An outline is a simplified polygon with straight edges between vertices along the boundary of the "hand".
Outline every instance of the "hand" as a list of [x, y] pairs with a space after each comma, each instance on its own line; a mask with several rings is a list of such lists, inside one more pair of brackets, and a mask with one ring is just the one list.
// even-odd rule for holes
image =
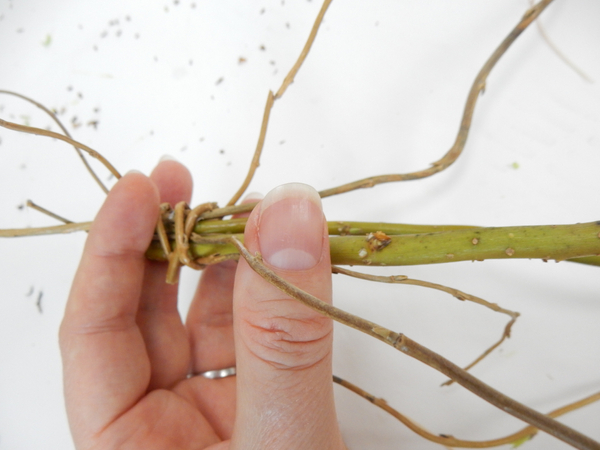
[[[192, 184], [190, 173], [176, 161], [162, 161], [149, 178], [139, 173], [128, 173], [113, 187], [92, 225], [68, 301], [60, 335], [67, 412], [75, 445], [79, 449], [208, 449], [212, 450], [237, 449], [344, 449], [335, 413], [331, 380], [332, 322], [286, 296], [258, 276], [244, 261], [219, 264], [205, 268], [184, 326], [177, 309], [177, 287], [165, 284], [166, 265], [144, 259], [158, 216], [159, 200], [168, 202], [189, 201]], [[260, 250], [266, 263], [280, 275], [325, 301], [331, 301], [331, 277], [327, 229], [317, 193], [306, 185], [286, 185], [271, 191], [252, 213], [245, 231], [245, 244], [253, 254]], [[211, 380], [200, 376], [186, 377], [190, 374], [234, 366], [238, 367], [236, 377]]]

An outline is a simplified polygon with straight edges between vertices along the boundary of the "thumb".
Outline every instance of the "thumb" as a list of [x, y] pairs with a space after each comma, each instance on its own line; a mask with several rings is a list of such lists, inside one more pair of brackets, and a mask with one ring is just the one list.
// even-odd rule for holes
[[[286, 295], [260, 277], [241, 258], [236, 274], [234, 293], [234, 325], [237, 374], [237, 411], [231, 449], [344, 449], [336, 417], [333, 396], [331, 358], [333, 325], [331, 321]], [[311, 186], [295, 183], [281, 186], [271, 191], [252, 213], [246, 225], [245, 244], [251, 253], [260, 252], [266, 265], [289, 282], [327, 302], [331, 302], [331, 269], [327, 228], [318, 193]]]

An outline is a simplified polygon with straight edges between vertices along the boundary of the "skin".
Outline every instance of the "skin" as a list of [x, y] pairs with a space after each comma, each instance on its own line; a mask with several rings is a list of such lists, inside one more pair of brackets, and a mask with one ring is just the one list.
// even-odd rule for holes
[[[345, 449], [336, 419], [331, 380], [332, 323], [281, 293], [254, 273], [244, 261], [219, 264], [205, 269], [184, 324], [177, 310], [177, 287], [165, 284], [166, 265], [146, 260], [144, 254], [154, 232], [160, 202], [190, 201], [192, 181], [189, 171], [175, 160], [165, 160], [147, 177], [140, 173], [128, 173], [113, 187], [92, 225], [70, 295], [59, 334], [63, 363], [65, 399], [72, 435], [77, 449], [211, 449]], [[321, 254], [300, 268], [281, 268], [277, 259], [271, 269], [326, 301], [331, 301], [331, 277], [327, 234], [322, 213], [312, 200], [309, 217], [293, 238]], [[272, 253], [272, 247], [278, 224], [289, 220], [289, 211], [308, 190], [290, 188], [267, 195], [264, 202], [251, 215], [244, 240], [251, 252]], [[235, 365], [239, 375], [217, 380], [186, 375]]]

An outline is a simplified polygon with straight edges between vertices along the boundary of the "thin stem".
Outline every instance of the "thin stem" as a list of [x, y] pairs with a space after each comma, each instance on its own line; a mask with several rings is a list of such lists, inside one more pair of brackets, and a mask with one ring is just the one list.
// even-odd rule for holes
[[11, 130], [18, 131], [30, 134], [39, 135], [55, 138], [70, 144], [86, 152], [91, 156], [99, 160], [117, 179], [122, 178], [120, 174], [112, 164], [98, 152], [83, 144], [61, 134], [38, 128], [25, 126], [10, 122], [0, 119], [0, 126]]
[[249, 170], [244, 181], [241, 186], [227, 204], [227, 206], [233, 206], [241, 197], [249, 185], [259, 165], [261, 154], [264, 146], [269, 119], [271, 110], [275, 101], [283, 96], [285, 92], [294, 79], [307, 56], [312, 46], [324, 16], [332, 0], [325, 0], [316, 18], [308, 38], [296, 62], [282, 82], [282, 84], [276, 94], [269, 91], [265, 108], [258, 141]]
[[90, 229], [92, 222], [69, 223], [69, 224], [45, 227], [14, 229], [0, 229], [0, 237], [23, 237], [30, 236], [49, 235], [70, 233], [80, 231], [87, 231]]
[[[500, 438], [482, 441], [474, 441], [466, 440], [444, 435], [437, 435], [429, 432], [401, 413], [389, 405], [384, 399], [378, 398], [348, 381], [334, 375], [332, 380], [336, 383], [364, 398], [388, 413], [405, 425], [412, 431], [430, 441], [443, 445], [451, 447], [474, 448], [486, 448], [512, 444], [514, 445], [519, 442], [533, 438], [537, 434], [538, 429], [532, 426], [528, 426], [519, 431], [504, 437]], [[547, 414], [548, 417], [555, 418], [600, 400], [600, 391], [583, 399], [569, 404], [553, 411]]]
[[512, 415], [539, 429], [548, 433], [581, 450], [600, 450], [600, 443], [514, 400], [489, 386], [448, 360], [414, 341], [402, 334], [394, 332], [375, 323], [349, 313], [324, 302], [316, 297], [296, 287], [280, 277], [264, 265], [260, 254], [251, 255], [241, 242], [232, 236], [231, 241], [252, 269], [267, 281], [288, 295], [323, 315], [371, 336], [420, 361], [444, 374], [476, 395], [507, 413]]
[[353, 182], [333, 188], [328, 189], [318, 192], [322, 198], [347, 192], [358, 189], [372, 187], [379, 184], [392, 182], [416, 180], [428, 177], [444, 170], [454, 163], [464, 149], [470, 129], [474, 110], [480, 93], [485, 89], [486, 80], [490, 72], [498, 61], [519, 36], [539, 15], [553, 0], [543, 0], [528, 10], [517, 25], [488, 59], [476, 77], [469, 92], [463, 114], [459, 130], [454, 143], [448, 152], [440, 159], [432, 164], [430, 168], [414, 172], [402, 174], [394, 174], [375, 176]]
[[251, 163], [251, 164], [245, 179], [239, 189], [229, 201], [226, 206], [233, 206], [241, 197], [249, 185], [260, 163], [260, 158], [266, 137], [266, 135], [270, 114], [275, 98], [271, 90], [269, 91], [265, 108], [258, 141]]
[[[505, 327], [500, 339], [488, 348], [478, 357], [474, 361], [463, 369], [468, 370], [474, 366], [502, 344], [510, 335], [512, 327], [520, 315], [518, 312], [513, 311], [502, 308], [497, 303], [491, 303], [481, 298], [450, 287], [421, 280], [412, 279], [402, 275], [382, 276], [367, 274], [346, 269], [336, 266], [332, 266], [332, 273], [337, 274], [341, 274], [369, 281], [382, 283], [414, 285], [446, 292], [461, 301], [469, 301], [487, 307], [493, 311], [508, 315], [511, 318]], [[452, 379], [442, 384], [444, 386], [452, 384]]]
[[[585, 81], [589, 83], [594, 83], [594, 80], [581, 69], [562, 52], [558, 47], [550, 38], [541, 22], [538, 20], [536, 23], [539, 33], [542, 38], [550, 48], [558, 57], [560, 59], [575, 72]], [[533, 4], [533, 0], [529, 3]]]
[[66, 224], [69, 224], [74, 223], [73, 222], [54, 213], [36, 204], [32, 201], [31, 200], [27, 200], [26, 205], [30, 208], [35, 210]]
[[[40, 103], [28, 97], [18, 93], [11, 91], [4, 90], [0, 90], [0, 93], [15, 96], [24, 100], [31, 103], [43, 111], [50, 116], [61, 129], [66, 136], [72, 139], [72, 137], [66, 128], [58, 118], [55, 113]], [[91, 167], [88, 162], [84, 155], [78, 147], [74, 146], [75, 150], [81, 159], [86, 168], [90, 174], [96, 182], [105, 193], [108, 193], [108, 190]]]

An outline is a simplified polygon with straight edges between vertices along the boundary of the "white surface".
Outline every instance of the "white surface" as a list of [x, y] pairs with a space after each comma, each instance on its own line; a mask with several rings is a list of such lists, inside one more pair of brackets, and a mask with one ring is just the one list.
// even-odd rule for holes
[[[316, 0], [208, 1], [61, 0], [0, 0], [0, 88], [17, 91], [65, 113], [60, 116], [68, 124], [75, 115], [82, 126], [72, 130], [75, 138], [102, 152], [122, 172], [135, 168], [148, 173], [163, 154], [171, 154], [191, 168], [195, 177], [194, 201], [227, 201], [244, 176], [256, 141], [268, 89], [276, 89], [301, 50], [320, 5]], [[274, 106], [262, 163], [251, 190], [265, 192], [282, 182], [299, 181], [324, 189], [365, 176], [422, 169], [441, 156], [453, 142], [468, 88], [484, 61], [529, 6], [526, 0], [487, 1], [431, 0], [418, 2], [335, 0], [310, 55], [286, 96]], [[557, 1], [541, 18], [550, 36], [596, 83], [587, 83], [556, 57], [534, 27], [524, 34], [492, 73], [475, 115], [472, 133], [463, 157], [446, 172], [427, 180], [379, 187], [323, 200], [328, 218], [435, 224], [513, 225], [586, 222], [599, 219], [600, 155], [600, 3], [590, 0]], [[547, 411], [600, 389], [600, 279], [597, 268], [532, 261], [491, 261], [385, 270], [456, 287], [522, 313], [510, 340], [473, 371], [485, 381], [536, 409]], [[75, 235], [1, 240], [0, 353], [0, 449], [72, 449], [63, 407], [57, 329], [85, 236]], [[335, 373], [380, 396], [430, 430], [469, 439], [498, 437], [518, 429], [519, 423], [458, 387], [438, 388], [444, 377], [350, 329], [336, 328]], [[463, 365], [498, 338], [506, 319], [481, 308], [460, 303], [446, 295], [412, 287], [378, 286], [335, 277], [336, 304], [403, 333]], [[91, 220], [103, 197], [67, 144], [0, 129], [0, 228], [28, 227], [55, 223], [37, 212], [17, 209], [28, 198], [72, 220]], [[350, 449], [431, 449], [440, 447], [421, 439], [362, 399], [336, 387], [341, 425]], [[51, 121], [27, 103], [3, 95], [0, 99], [0, 117], [47, 128]], [[564, 421], [600, 441], [600, 404], [565, 416]], [[541, 434], [523, 449], [562, 449], [568, 446]], [[198, 274], [186, 272], [182, 282], [182, 311], [186, 306]], [[42, 315], [35, 302], [42, 291]], [[84, 124], [98, 119], [98, 130]]]

